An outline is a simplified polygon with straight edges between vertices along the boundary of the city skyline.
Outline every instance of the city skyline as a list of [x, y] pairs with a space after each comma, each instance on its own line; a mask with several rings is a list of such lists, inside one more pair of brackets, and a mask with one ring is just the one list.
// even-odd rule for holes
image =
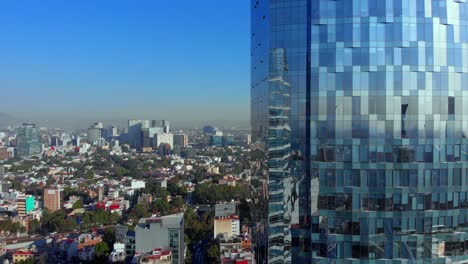
[[192, 2], [181, 1], [159, 2], [150, 1], [128, 2], [101, 1], [97, 3], [89, 1], [71, 2], [45, 1], [28, 3], [27, 8], [19, 2], [0, 2], [0, 31], [5, 38], [0, 45], [0, 90], [11, 99], [21, 98], [21, 100], [7, 100], [0, 107], [0, 111], [23, 121], [55, 119], [89, 120], [104, 119], [119, 119], [160, 117], [175, 120], [249, 120], [249, 19], [248, 2], [229, 1], [219, 6], [215, 0]]

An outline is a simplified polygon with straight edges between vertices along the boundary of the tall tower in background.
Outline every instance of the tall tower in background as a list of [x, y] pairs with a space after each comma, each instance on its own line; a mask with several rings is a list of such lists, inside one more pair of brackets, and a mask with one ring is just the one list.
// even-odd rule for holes
[[468, 76], [468, 2], [461, 0], [252, 0], [251, 64], [252, 132], [254, 143], [264, 148], [269, 156], [268, 263], [324, 263], [363, 260], [371, 262], [386, 261], [393, 263], [463, 263], [468, 260], [468, 188]]
[[30, 124], [24, 123], [21, 127], [17, 129], [17, 152], [18, 156], [30, 156], [40, 154], [42, 150], [42, 148], [39, 131], [34, 124]]

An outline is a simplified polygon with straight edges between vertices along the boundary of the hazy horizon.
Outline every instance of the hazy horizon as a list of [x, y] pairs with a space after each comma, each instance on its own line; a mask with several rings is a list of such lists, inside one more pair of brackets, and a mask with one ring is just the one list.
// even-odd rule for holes
[[126, 116], [106, 117], [97, 115], [93, 116], [86, 115], [80, 116], [63, 115], [53, 114], [49, 115], [45, 114], [19, 113], [11, 114], [3, 112], [0, 112], [0, 128], [5, 128], [9, 126], [15, 127], [20, 125], [23, 123], [33, 123], [40, 127], [56, 128], [60, 128], [73, 130], [78, 129], [85, 129], [95, 122], [102, 122], [105, 126], [116, 125], [120, 128], [125, 128], [129, 119], [153, 119], [158, 120], [163, 119], [170, 120], [172, 129], [193, 128], [200, 128], [206, 125], [210, 125], [222, 128], [233, 128], [246, 129], [250, 128], [250, 120], [246, 119], [225, 119], [221, 118], [207, 119], [202, 118], [198, 119], [169, 118], [162, 116], [156, 114], [152, 116], [147, 115], [141, 116]]

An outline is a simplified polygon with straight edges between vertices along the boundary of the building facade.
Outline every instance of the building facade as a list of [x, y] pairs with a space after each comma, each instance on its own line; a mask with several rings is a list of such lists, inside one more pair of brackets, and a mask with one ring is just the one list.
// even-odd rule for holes
[[252, 85], [252, 131], [254, 143], [264, 147], [269, 153], [269, 236], [268, 263], [323, 263], [353, 261], [396, 263], [463, 263], [468, 259], [468, 216], [468, 194], [465, 187], [468, 181], [468, 116], [468, 2], [460, 0], [389, 0], [381, 1], [359, 0], [251, 0], [252, 20]]
[[19, 196], [17, 199], [17, 208], [18, 216], [22, 218], [26, 217], [29, 213], [33, 211], [35, 207], [35, 200], [33, 196], [29, 195], [30, 196]]
[[214, 237], [215, 239], [220, 236], [227, 240], [231, 239], [240, 235], [240, 221], [238, 216], [234, 215], [228, 215], [230, 216], [226, 216], [216, 217], [214, 220]]
[[160, 248], [164, 250], [172, 250], [172, 264], [180, 264], [184, 263], [185, 250], [184, 233], [184, 223], [183, 214], [176, 214], [174, 215], [170, 215], [158, 217], [146, 218], [142, 218], [135, 227], [135, 252], [142, 254], [150, 252], [157, 248]]
[[44, 189], [43, 197], [44, 203], [44, 207], [53, 212], [61, 209], [61, 193], [60, 189], [56, 188], [48, 188]]
[[41, 154], [42, 148], [40, 136], [39, 130], [36, 128], [35, 124], [30, 124], [24, 123], [21, 127], [17, 129], [17, 152], [18, 156], [29, 156]]
[[183, 148], [187, 147], [189, 143], [189, 139], [187, 134], [176, 134], [173, 136], [174, 144], [172, 145], [176, 146], [180, 146], [179, 147]]
[[87, 133], [87, 142], [92, 145], [100, 145], [103, 134], [102, 123], [95, 123], [90, 127], [88, 128]]
[[128, 120], [128, 136], [127, 140], [130, 145], [134, 148], [138, 150], [142, 150], [142, 148], [150, 148], [157, 149], [160, 143], [158, 145], [158, 135], [162, 137], [170, 135], [170, 142], [171, 148], [173, 143], [172, 135], [170, 132], [170, 122], [166, 120]]

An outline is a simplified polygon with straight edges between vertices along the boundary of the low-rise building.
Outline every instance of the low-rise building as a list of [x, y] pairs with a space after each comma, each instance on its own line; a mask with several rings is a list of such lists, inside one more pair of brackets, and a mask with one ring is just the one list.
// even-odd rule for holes
[[168, 264], [173, 263], [173, 258], [171, 250], [154, 249], [151, 253], [152, 254], [143, 254], [140, 258], [140, 264]]
[[145, 181], [139, 180], [132, 180], [131, 183], [131, 188], [134, 189], [141, 189], [145, 188]]
[[113, 251], [110, 254], [108, 260], [109, 258], [109, 262], [113, 263], [114, 262], [124, 262], [126, 257], [125, 250], [125, 244], [123, 243], [114, 243]]
[[214, 223], [214, 238], [221, 236], [225, 239], [229, 239], [240, 235], [240, 224], [239, 217], [234, 215], [230, 216], [226, 216], [220, 217], [215, 218]]
[[81, 234], [78, 238], [78, 250], [80, 250], [86, 247], [93, 246], [94, 246], [99, 243], [102, 242], [102, 237], [98, 235], [94, 234]]
[[184, 263], [185, 254], [184, 231], [184, 221], [183, 214], [175, 214], [160, 217], [142, 218], [136, 226], [135, 229], [135, 238], [136, 244], [135, 249], [136, 253], [144, 254], [148, 252], [151, 252], [156, 248], [172, 250], [172, 263], [176, 264], [180, 264]]
[[44, 264], [46, 263], [47, 259], [47, 252], [42, 250], [30, 249], [22, 249], [18, 250], [12, 254], [13, 263], [17, 263], [21, 262], [32, 261], [33, 263]]
[[78, 258], [83, 261], [92, 261], [94, 257], [94, 246], [88, 246], [78, 250]]

